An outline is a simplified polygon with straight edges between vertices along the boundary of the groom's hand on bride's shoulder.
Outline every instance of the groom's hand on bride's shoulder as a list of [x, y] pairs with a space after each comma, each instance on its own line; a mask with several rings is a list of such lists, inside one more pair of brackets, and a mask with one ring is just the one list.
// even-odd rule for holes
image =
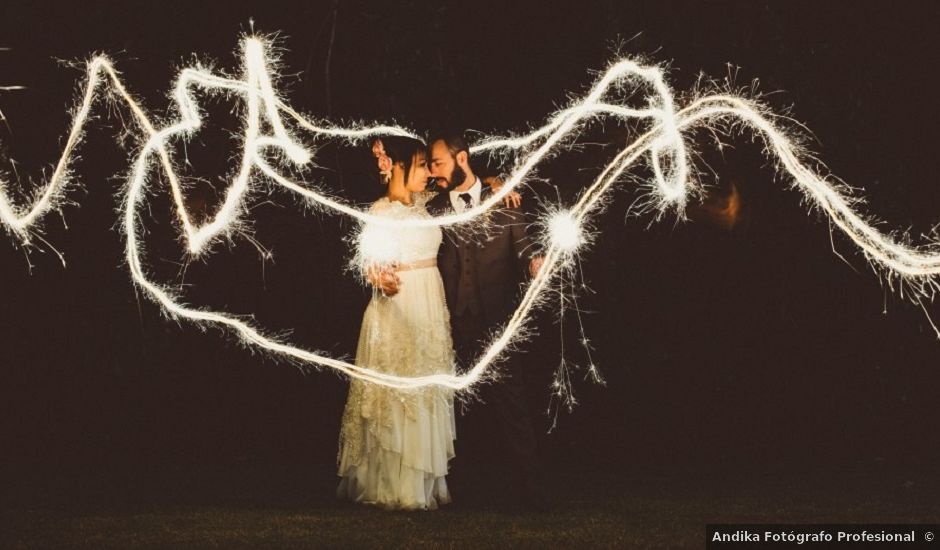
[[[502, 200], [507, 208], [520, 208], [522, 200], [521, 194], [515, 191], [512, 191]], [[484, 178], [483, 183], [489, 186], [494, 193], [499, 191], [503, 187], [504, 183], [501, 178], [494, 176], [491, 176]]]

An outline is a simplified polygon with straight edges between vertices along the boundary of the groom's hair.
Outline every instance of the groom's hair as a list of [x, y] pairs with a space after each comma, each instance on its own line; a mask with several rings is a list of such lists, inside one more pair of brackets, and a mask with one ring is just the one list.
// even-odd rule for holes
[[463, 131], [451, 130], [440, 130], [431, 133], [427, 142], [429, 148], [433, 147], [433, 144], [439, 141], [443, 141], [447, 147], [451, 155], [455, 158], [458, 153], [462, 151], [467, 152], [469, 157], [469, 147]]

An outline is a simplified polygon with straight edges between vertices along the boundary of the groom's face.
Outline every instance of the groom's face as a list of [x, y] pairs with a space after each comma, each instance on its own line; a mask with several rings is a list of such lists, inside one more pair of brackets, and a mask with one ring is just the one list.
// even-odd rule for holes
[[[445, 190], [451, 190], [463, 184], [467, 177], [467, 173], [460, 165], [457, 158], [452, 153], [444, 140], [438, 140], [431, 146], [431, 159], [429, 169], [430, 177], [436, 178], [438, 186]], [[460, 155], [466, 153], [457, 153]]]

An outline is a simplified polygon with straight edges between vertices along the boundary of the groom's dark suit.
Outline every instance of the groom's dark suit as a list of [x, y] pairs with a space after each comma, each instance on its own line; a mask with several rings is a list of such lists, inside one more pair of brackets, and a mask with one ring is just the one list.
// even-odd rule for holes
[[[486, 230], [467, 235], [467, 228], [447, 228], [439, 252], [438, 265], [442, 276], [451, 322], [455, 351], [464, 368], [482, 351], [484, 342], [491, 331], [503, 325], [517, 306], [521, 283], [525, 278], [531, 257], [537, 253], [527, 232], [527, 225], [521, 210], [495, 207], [486, 214], [489, 218]], [[503, 370], [503, 377], [482, 389], [481, 396], [488, 407], [494, 408], [507, 452], [506, 458], [521, 486], [520, 498], [537, 500], [542, 493], [536, 449], [536, 440], [525, 396], [524, 365], [512, 360]], [[454, 213], [449, 192], [443, 191], [428, 202], [428, 210], [435, 215]], [[488, 425], [481, 441], [470, 441], [471, 445], [485, 446], [486, 455], [493, 455], [492, 438], [494, 426]], [[488, 186], [483, 186], [480, 200], [485, 201], [490, 192]]]

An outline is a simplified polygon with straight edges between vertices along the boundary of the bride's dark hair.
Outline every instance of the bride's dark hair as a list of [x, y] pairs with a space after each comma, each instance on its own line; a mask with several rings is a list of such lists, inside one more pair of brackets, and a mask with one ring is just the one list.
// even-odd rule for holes
[[426, 145], [421, 141], [414, 138], [402, 136], [384, 136], [378, 139], [382, 144], [385, 154], [390, 158], [393, 165], [401, 162], [403, 165], [406, 183], [411, 170], [414, 158], [418, 155], [422, 156], [426, 156]]

